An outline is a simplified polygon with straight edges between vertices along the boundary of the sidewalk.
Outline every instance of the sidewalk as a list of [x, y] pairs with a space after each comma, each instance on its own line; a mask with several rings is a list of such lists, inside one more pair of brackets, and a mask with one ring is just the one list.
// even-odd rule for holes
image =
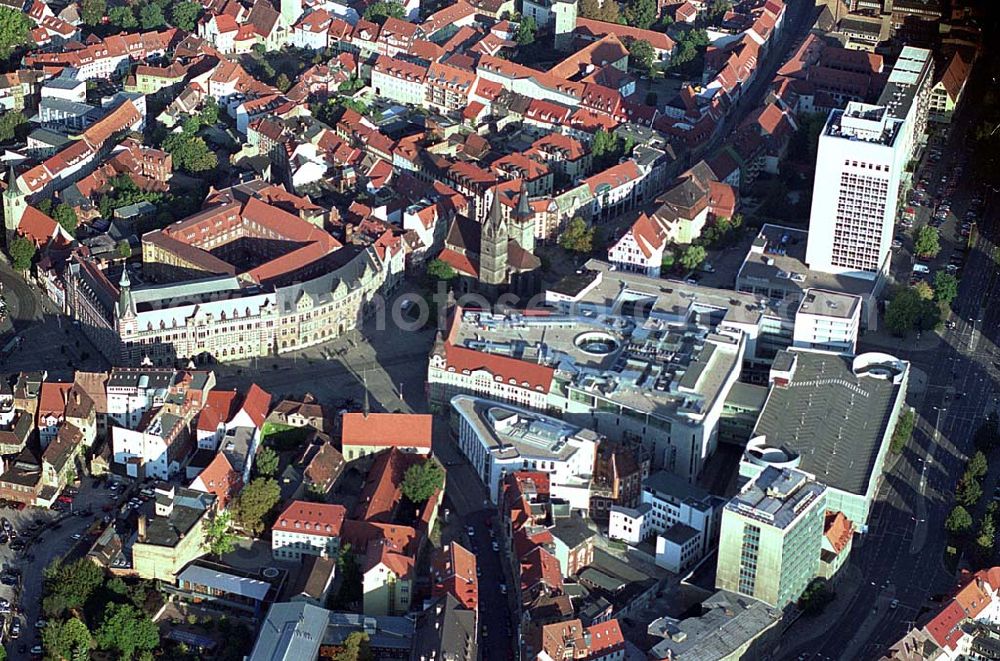
[[[841, 569], [843, 574], [835, 585], [836, 597], [821, 614], [814, 616], [801, 616], [784, 631], [781, 637], [782, 643], [775, 654], [775, 658], [790, 659], [801, 653], [811, 651], [815, 642], [827, 636], [832, 628], [849, 608], [854, 606], [855, 598], [864, 581], [861, 570], [851, 563]], [[784, 645], [786, 641], [795, 641], [787, 649]]]
[[935, 331], [923, 331], [918, 339], [916, 332], [909, 333], [906, 337], [900, 338], [883, 329], [876, 331], [867, 331], [859, 339], [859, 344], [870, 345], [882, 348], [889, 351], [902, 350], [913, 352], [931, 351], [937, 349], [942, 343], [942, 337]]

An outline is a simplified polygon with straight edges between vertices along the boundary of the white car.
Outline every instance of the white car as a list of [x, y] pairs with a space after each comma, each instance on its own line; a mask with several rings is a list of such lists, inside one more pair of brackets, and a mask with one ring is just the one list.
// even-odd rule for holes
[[82, 539], [82, 534], [78, 533], [75, 533], [71, 536], [73, 540], [78, 540]]
[[467, 533], [469, 537], [474, 537], [475, 533], [474, 529], [472, 526], [468, 526], [467, 529]]

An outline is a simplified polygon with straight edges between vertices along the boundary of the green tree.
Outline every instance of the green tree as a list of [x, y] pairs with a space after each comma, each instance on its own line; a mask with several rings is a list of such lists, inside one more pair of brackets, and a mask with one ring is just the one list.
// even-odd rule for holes
[[885, 320], [886, 327], [895, 335], [903, 337], [915, 327], [922, 311], [921, 299], [917, 292], [911, 288], [905, 288], [899, 290], [892, 299], [886, 309]]
[[618, 0], [604, 0], [602, 5], [600, 7], [597, 19], [609, 23], [620, 23], [622, 20]]
[[936, 300], [948, 306], [958, 296], [958, 279], [953, 275], [944, 271], [939, 271], [935, 274], [934, 281], [934, 291]]
[[205, 528], [203, 549], [211, 555], [217, 557], [230, 553], [235, 549], [237, 537], [232, 531], [232, 521], [231, 514], [227, 511], [222, 511], [208, 521]]
[[264, 519], [280, 500], [280, 489], [278, 484], [273, 478], [255, 478], [243, 488], [236, 500], [234, 511], [236, 520], [241, 527], [256, 534], [263, 530], [264, 524]]
[[108, 13], [109, 20], [111, 24], [121, 29], [127, 30], [136, 28], [139, 24], [131, 7], [124, 5], [120, 5], [111, 7]]
[[54, 658], [84, 661], [89, 658], [89, 651], [91, 643], [91, 634], [85, 623], [77, 617], [72, 617], [64, 622], [59, 620], [52, 620], [42, 631], [42, 643], [48, 654]]
[[919, 256], [929, 258], [934, 258], [940, 251], [940, 239], [938, 230], [932, 226], [924, 225], [918, 232], [915, 241], [915, 253]]
[[916, 325], [921, 330], [935, 330], [941, 327], [945, 310], [941, 309], [943, 305], [931, 299], [920, 298], [920, 305]]
[[404, 7], [399, 3], [392, 0], [378, 0], [366, 8], [363, 15], [365, 19], [381, 25], [390, 17], [402, 19], [404, 14]]
[[194, 174], [213, 169], [217, 166], [218, 162], [216, 154], [212, 152], [202, 138], [181, 133], [173, 133], [163, 142], [163, 148], [172, 155], [173, 163], [175, 167]]
[[195, 136], [201, 127], [200, 116], [188, 116], [182, 121], [181, 125], [182, 133], [187, 136]]
[[21, 111], [5, 111], [0, 114], [0, 143], [23, 139], [25, 136], [29, 125], [27, 117]]
[[968, 474], [975, 478], [980, 478], [986, 475], [988, 471], [988, 462], [985, 454], [981, 451], [977, 451], [969, 461], [966, 470]]
[[829, 587], [826, 580], [821, 578], [816, 578], [811, 581], [801, 595], [798, 601], [798, 606], [803, 613], [813, 615], [821, 613], [830, 602], [835, 598], [835, 594]]
[[901, 452], [911, 437], [915, 422], [915, 415], [913, 409], [906, 409], [899, 417], [895, 426], [891, 440], [890, 448], [892, 452], [897, 453]]
[[127, 259], [131, 257], [132, 253], [132, 249], [130, 243], [126, 240], [123, 239], [117, 244], [116, 249], [118, 256], [123, 259]]
[[706, 259], [707, 255], [705, 248], [699, 245], [691, 245], [686, 248], [681, 257], [680, 262], [683, 267], [687, 270], [691, 270], [695, 269]]
[[274, 86], [281, 92], [287, 92], [291, 88], [292, 84], [288, 76], [284, 73], [279, 73], [274, 82]]
[[976, 537], [976, 549], [979, 553], [987, 556], [991, 554], [995, 545], [996, 535], [996, 529], [994, 520], [992, 516], [986, 515], [982, 519], [978, 533]]
[[623, 146], [618, 137], [613, 134], [609, 133], [603, 129], [599, 129], [594, 135], [591, 146], [591, 151], [596, 169], [602, 169], [606, 166], [618, 160], [623, 150]]
[[981, 483], [967, 472], [962, 477], [959, 482], [956, 489], [956, 501], [961, 505], [967, 507], [972, 507], [979, 501], [983, 493]]
[[202, 106], [199, 117], [200, 123], [205, 126], [212, 126], [218, 122], [219, 114], [219, 108], [218, 103], [215, 98], [211, 96], [207, 96]]
[[518, 25], [516, 36], [516, 42], [520, 45], [525, 46], [534, 43], [537, 30], [537, 26], [534, 18], [530, 16], [523, 17]]
[[963, 534], [969, 530], [973, 523], [971, 516], [965, 507], [958, 505], [953, 508], [948, 516], [945, 523], [945, 527], [948, 532], [956, 535]]
[[43, 571], [43, 587], [46, 595], [43, 599], [42, 610], [48, 617], [58, 617], [68, 610], [81, 608], [103, 582], [103, 570], [85, 557], [70, 563], [64, 563], [58, 559], [49, 564]]
[[31, 22], [26, 14], [7, 7], [0, 7], [0, 59], [7, 59], [15, 49], [29, 43], [30, 37]]
[[427, 274], [434, 279], [442, 281], [447, 281], [456, 277], [457, 273], [453, 267], [448, 263], [440, 259], [432, 259], [427, 265]]
[[558, 240], [559, 244], [564, 250], [585, 254], [589, 254], [593, 249], [595, 232], [595, 228], [589, 226], [581, 217], [577, 216], [572, 219], [568, 224], [565, 230], [560, 236]]
[[367, 633], [355, 631], [348, 635], [340, 649], [333, 656], [333, 661], [374, 661], [375, 657], [370, 648], [369, 637]]
[[595, 20], [600, 20], [601, 10], [601, 6], [599, 0], [580, 0], [579, 5], [579, 15], [585, 18]]
[[912, 288], [920, 300], [925, 301], [930, 301], [934, 299], [934, 290], [928, 282], [919, 281]]
[[707, 23], [717, 23], [725, 14], [725, 13], [732, 9], [732, 4], [731, 0], [713, 0], [709, 7], [706, 17]]
[[[657, 4], [656, 0], [626, 0], [622, 14], [627, 24], [633, 27], [644, 29], [650, 28], [657, 19]], [[605, 5], [613, 1], [611, 0], [605, 0]]]
[[106, 607], [104, 618], [94, 637], [100, 649], [119, 652], [122, 659], [132, 659], [136, 653], [152, 652], [159, 644], [159, 631], [157, 625], [138, 609], [132, 605], [111, 603]]
[[255, 460], [256, 469], [258, 474], [265, 477], [273, 477], [277, 474], [279, 466], [279, 457], [276, 451], [270, 447], [264, 445], [257, 454]]
[[54, 208], [53, 219], [68, 232], [71, 236], [75, 236], [76, 231], [78, 224], [78, 218], [72, 207], [66, 203], [61, 203]]
[[192, 32], [195, 28], [202, 9], [199, 3], [188, 0], [173, 4], [171, 11], [171, 16], [172, 24], [176, 27], [187, 32]]
[[445, 474], [443, 469], [434, 459], [427, 459], [423, 463], [415, 464], [409, 467], [405, 473], [401, 487], [402, 494], [413, 503], [418, 504], [424, 503], [437, 491], [443, 487]]
[[36, 248], [34, 243], [25, 237], [17, 236], [12, 241], [10, 247], [10, 254], [14, 268], [21, 272], [25, 272], [30, 268], [36, 253]]
[[161, 28], [166, 25], [166, 20], [161, 6], [155, 3], [151, 3], [142, 6], [139, 12], [139, 22], [144, 30], [153, 30]]
[[106, 0], [82, 0], [80, 7], [80, 16], [84, 23], [89, 26], [96, 26], [100, 24], [106, 13], [107, 9]]
[[668, 249], [664, 251], [663, 256], [661, 262], [661, 268], [663, 271], [667, 271], [671, 270], [674, 266], [676, 261], [676, 256], [673, 251]]
[[[647, 40], [639, 39], [627, 39], [626, 43], [633, 66], [638, 69], [648, 74], [653, 72], [656, 59], [656, 55], [652, 46]], [[654, 103], [648, 105], [655, 105], [655, 99]]]

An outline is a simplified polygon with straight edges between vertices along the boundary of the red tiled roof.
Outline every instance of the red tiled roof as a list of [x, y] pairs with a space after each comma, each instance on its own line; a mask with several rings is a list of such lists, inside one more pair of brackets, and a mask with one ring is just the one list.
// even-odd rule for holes
[[824, 534], [831, 545], [835, 553], [839, 554], [849, 543], [853, 534], [853, 527], [849, 519], [841, 512], [827, 511], [825, 519], [825, 527]]
[[957, 642], [964, 635], [959, 625], [965, 620], [965, 614], [957, 603], [952, 601], [935, 617], [925, 626], [928, 632], [939, 646], [954, 649]]
[[40, 247], [45, 246], [48, 242], [57, 232], [57, 222], [31, 205], [27, 206], [17, 229], [18, 233], [24, 236]]
[[587, 630], [590, 634], [590, 656], [595, 657], [606, 655], [617, 649], [623, 649], [625, 643], [623, 635], [617, 619], [611, 620], [591, 625]]
[[590, 19], [582, 17], [577, 17], [576, 24], [576, 31], [580, 34], [598, 38], [608, 35], [613, 35], [622, 40], [628, 38], [647, 41], [655, 50], [669, 52], [674, 49], [676, 42], [664, 33], [612, 23]]
[[430, 449], [432, 437], [432, 424], [433, 416], [425, 414], [379, 413], [345, 413], [342, 417], [342, 448], [351, 445]]
[[536, 547], [521, 559], [521, 565], [520, 578], [522, 593], [527, 592], [540, 583], [545, 585], [552, 589], [561, 590], [563, 586], [563, 579], [558, 559], [551, 553], [540, 546]]
[[66, 407], [66, 398], [73, 385], [72, 383], [47, 382], [42, 383], [40, 391], [38, 408], [37, 411], [38, 419], [49, 416], [62, 417]]
[[525, 387], [541, 392], [549, 392], [554, 374], [553, 368], [517, 359], [473, 350], [458, 346], [451, 345], [446, 348], [446, 356], [448, 368], [461, 372], [467, 371], [485, 370], [495, 377], [499, 377], [505, 382], [512, 380]]
[[379, 453], [368, 474], [355, 508], [355, 518], [373, 522], [388, 522], [392, 520], [396, 508], [402, 498], [401, 487], [406, 470], [412, 466], [425, 460], [422, 455], [411, 453], [404, 453], [393, 447]]
[[212, 390], [208, 393], [204, 406], [198, 415], [197, 430], [215, 432], [219, 426], [231, 420], [237, 410], [235, 406], [238, 394], [235, 390], [229, 391]]
[[609, 32], [584, 47], [576, 51], [549, 69], [548, 73], [566, 79], [570, 79], [587, 72], [593, 67], [601, 67], [614, 64], [628, 57], [628, 51], [617, 35]]
[[620, 187], [630, 182], [634, 182], [641, 177], [641, 173], [635, 161], [631, 159], [615, 165], [605, 170], [586, 179], [584, 183], [588, 185], [594, 195], [597, 195], [600, 189], [605, 186], [609, 187], [613, 189]]
[[347, 510], [341, 505], [331, 504], [322, 504], [296, 500], [292, 502], [280, 515], [274, 525], [273, 529], [327, 537], [340, 536]]
[[665, 244], [666, 234], [660, 224], [656, 222], [644, 213], [641, 213], [630, 229], [630, 233], [646, 258], [650, 258], [654, 253], [653, 251], [660, 249]]
[[731, 218], [735, 212], [736, 204], [736, 190], [730, 185], [716, 181], [709, 181], [709, 211], [718, 217]]
[[241, 409], [248, 415], [258, 428], [262, 427], [265, 420], [269, 412], [271, 399], [271, 395], [256, 384], [252, 384], [248, 390], [243, 402]]
[[191, 488], [216, 495], [219, 508], [225, 508], [242, 486], [242, 480], [240, 476], [232, 467], [224, 452], [218, 452], [209, 464], [195, 479], [191, 484]]
[[442, 250], [438, 257], [442, 261], [448, 264], [459, 273], [465, 275], [472, 277], [478, 277], [478, 268], [468, 257], [453, 250], [447, 248]]
[[436, 597], [445, 594], [452, 594], [465, 608], [475, 611], [478, 606], [478, 585], [476, 556], [455, 541], [435, 551], [431, 559], [432, 596]]
[[365, 553], [371, 543], [384, 540], [388, 546], [402, 553], [415, 553], [418, 539], [417, 531], [412, 527], [404, 525], [372, 522], [348, 519], [343, 522], [341, 530], [341, 537], [342, 543], [349, 543], [355, 553]]

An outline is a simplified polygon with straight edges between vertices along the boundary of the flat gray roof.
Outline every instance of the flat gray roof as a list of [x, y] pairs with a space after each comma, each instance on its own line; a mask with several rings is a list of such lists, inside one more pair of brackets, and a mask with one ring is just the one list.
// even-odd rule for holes
[[930, 50], [909, 46], [905, 46], [889, 75], [888, 80], [877, 103], [888, 107], [890, 116], [899, 119], [905, 119], [920, 86], [929, 74], [932, 61]]
[[766, 224], [761, 229], [741, 267], [737, 279], [737, 288], [744, 291], [753, 286], [782, 290], [788, 292], [796, 291], [798, 296], [807, 289], [819, 289], [861, 296], [871, 295], [877, 286], [876, 280], [820, 272], [809, 269], [805, 263], [808, 232], [802, 229]]
[[577, 452], [581, 443], [597, 443], [600, 436], [591, 430], [571, 425], [555, 418], [500, 402], [464, 395], [456, 395], [451, 400], [452, 407], [462, 415], [476, 431], [478, 436], [494, 455], [501, 459], [527, 458], [565, 461]]
[[651, 473], [643, 482], [644, 489], [671, 496], [682, 501], [692, 501], [702, 503], [711, 498], [710, 493], [677, 475], [664, 470]]
[[[822, 352], [790, 350], [779, 353], [782, 367], [794, 364], [791, 381], [785, 386], [772, 386], [754, 431], [754, 436], [766, 436], [767, 446], [792, 452], [800, 457], [799, 468], [816, 476], [817, 480], [831, 487], [856, 494], [865, 494], [901, 387], [896, 381], [862, 371], [855, 375], [852, 357]], [[897, 367], [908, 370], [908, 364], [897, 361]]]
[[700, 534], [700, 531], [683, 523], [676, 523], [660, 535], [665, 539], [675, 544], [682, 546], [686, 543]]
[[789, 526], [811, 502], [819, 498], [824, 493], [824, 487], [811, 480], [805, 473], [799, 470], [786, 468], [779, 469], [769, 465], [755, 479], [747, 483], [737, 495], [727, 503], [726, 509], [751, 519], [782, 530]]
[[667, 658], [672, 655], [680, 659], [704, 660], [725, 658], [778, 623], [781, 618], [781, 612], [757, 600], [724, 591], [719, 591], [702, 603], [702, 615], [681, 620], [665, 617], [653, 621], [647, 628], [648, 635], [663, 638], [651, 648], [650, 655], [654, 658]]
[[329, 611], [303, 602], [281, 602], [272, 605], [261, 627], [254, 647], [249, 657], [249, 661], [302, 661], [316, 658], [325, 635], [329, 619]]
[[763, 316], [789, 320], [794, 318], [795, 306], [790, 303], [770, 302], [761, 308], [756, 297], [749, 293], [690, 284], [686, 282], [649, 277], [641, 274], [612, 270], [611, 264], [591, 258], [585, 265], [588, 273], [599, 274], [600, 279], [586, 295], [585, 300], [594, 301], [608, 305], [621, 304], [627, 297], [648, 299], [651, 304], [650, 311], [669, 314], [680, 317], [712, 309], [721, 313], [720, 320], [746, 324], [757, 324]]
[[856, 314], [860, 305], [860, 299], [856, 296], [844, 294], [827, 290], [810, 289], [799, 305], [798, 314], [806, 314], [849, 319]]
[[221, 590], [225, 592], [251, 598], [263, 602], [271, 586], [268, 582], [225, 572], [198, 565], [192, 563], [177, 576], [179, 580]]

